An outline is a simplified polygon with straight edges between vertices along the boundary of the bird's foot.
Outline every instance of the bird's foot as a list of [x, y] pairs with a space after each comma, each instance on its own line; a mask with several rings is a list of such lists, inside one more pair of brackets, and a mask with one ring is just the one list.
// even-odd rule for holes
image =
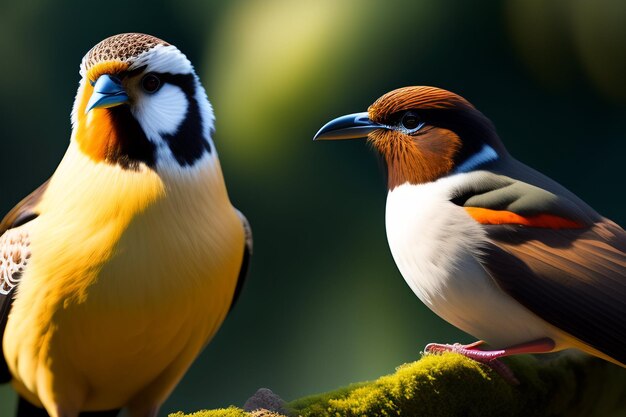
[[452, 344], [444, 344], [430, 343], [424, 348], [425, 353], [438, 354], [449, 352], [459, 353], [464, 356], [486, 365], [490, 367], [504, 379], [512, 385], [519, 385], [519, 382], [510, 368], [498, 359], [509, 355], [533, 353], [543, 353], [552, 351], [555, 347], [555, 342], [549, 338], [542, 338], [530, 342], [524, 343], [499, 350], [481, 350], [477, 348], [485, 343], [481, 340], [467, 345], [463, 345], [458, 343]]
[[460, 354], [488, 366], [501, 376], [505, 380], [512, 385], [519, 385], [519, 382], [508, 366], [497, 359], [506, 355], [506, 350], [483, 351], [477, 348], [485, 342], [478, 341], [471, 344], [463, 345], [458, 343], [452, 344], [443, 344], [431, 343], [426, 346], [424, 350], [426, 354], [441, 354], [447, 352], [452, 352]]

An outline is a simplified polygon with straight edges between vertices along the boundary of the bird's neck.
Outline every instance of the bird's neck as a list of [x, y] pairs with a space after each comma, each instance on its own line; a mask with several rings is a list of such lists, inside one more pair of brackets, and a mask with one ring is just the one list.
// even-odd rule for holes
[[112, 221], [119, 222], [121, 228], [135, 215], [166, 196], [166, 187], [157, 172], [143, 165], [131, 170], [103, 161], [97, 162], [83, 152], [78, 142], [72, 140], [62, 160], [50, 181], [49, 186], [42, 200], [42, 212], [59, 214], [59, 223], [64, 224], [74, 223], [88, 225], [106, 224]]
[[492, 122], [478, 110], [473, 109], [461, 111], [451, 119], [455, 121], [447, 125], [447, 128], [452, 129], [458, 134], [461, 139], [461, 145], [454, 157], [454, 167], [461, 172], [465, 172], [476, 168], [486, 163], [501, 159], [505, 159], [509, 157], [508, 152], [501, 141]]
[[41, 204], [46, 207], [41, 210], [50, 213], [58, 213], [60, 223], [90, 225], [97, 229], [98, 225], [115, 224], [122, 230], [135, 217], [156, 204], [171, 208], [172, 216], [178, 215], [181, 207], [190, 207], [199, 215], [203, 215], [210, 205], [230, 206], [230, 204], [219, 163], [215, 155], [209, 154], [192, 167], [180, 167], [175, 163], [151, 168], [142, 164], [137, 169], [131, 170], [104, 162], [95, 162], [82, 152], [78, 143], [72, 141], [62, 161], [52, 177], [47, 191]]

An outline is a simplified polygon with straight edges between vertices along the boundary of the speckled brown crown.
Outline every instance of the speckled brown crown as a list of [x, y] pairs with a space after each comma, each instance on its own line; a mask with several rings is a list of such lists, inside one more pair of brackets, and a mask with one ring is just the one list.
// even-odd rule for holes
[[88, 70], [97, 63], [105, 61], [118, 61], [127, 62], [144, 52], [158, 45], [168, 46], [168, 43], [160, 39], [150, 35], [138, 33], [125, 33], [112, 36], [103, 40], [92, 48], [85, 57], [84, 62], [85, 69]]

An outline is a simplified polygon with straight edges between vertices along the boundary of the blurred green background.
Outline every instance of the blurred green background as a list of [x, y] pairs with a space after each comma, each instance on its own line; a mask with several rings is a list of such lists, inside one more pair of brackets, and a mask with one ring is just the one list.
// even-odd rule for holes
[[[436, 85], [464, 95], [494, 121], [503, 140], [514, 155], [569, 187], [603, 214], [624, 225], [626, 221], [623, 165], [626, 148], [626, 2], [619, 0], [509, 0], [505, 1], [399, 0], [244, 0], [232, 1], [166, 0], [143, 2], [22, 1], [0, 3], [0, 171], [2, 183], [0, 211], [4, 212], [51, 175], [63, 154], [70, 137], [69, 115], [78, 81], [78, 66], [83, 55], [97, 42], [112, 34], [134, 31], [150, 33], [177, 45], [195, 64], [217, 113], [216, 143], [233, 203], [246, 214], [254, 230], [255, 250], [250, 277], [236, 309], [162, 409], [162, 413], [241, 404], [260, 387], [269, 387], [288, 400], [391, 372], [399, 364], [416, 359], [426, 343], [473, 340], [436, 317], [416, 299], [396, 269], [387, 246], [384, 227], [385, 182], [377, 157], [362, 141], [312, 143], [312, 136], [325, 122], [338, 115], [361, 111], [386, 91], [406, 85]], [[0, 387], [0, 417], [12, 415], [14, 397], [9, 386]]]

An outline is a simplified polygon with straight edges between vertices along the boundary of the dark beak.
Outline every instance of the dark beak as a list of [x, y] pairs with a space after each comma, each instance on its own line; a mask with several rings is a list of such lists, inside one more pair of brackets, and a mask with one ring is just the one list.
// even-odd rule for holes
[[339, 117], [327, 123], [318, 131], [312, 140], [337, 140], [363, 138], [367, 136], [372, 131], [386, 127], [370, 120], [367, 112], [363, 112], [346, 115]]

